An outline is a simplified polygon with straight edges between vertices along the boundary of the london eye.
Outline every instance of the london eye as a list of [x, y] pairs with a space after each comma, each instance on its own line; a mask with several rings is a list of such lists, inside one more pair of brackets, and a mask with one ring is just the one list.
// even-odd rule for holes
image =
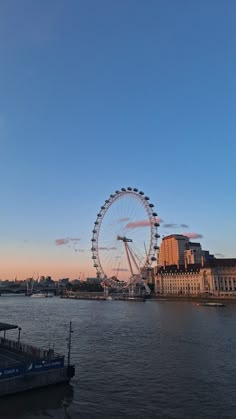
[[96, 270], [97, 277], [101, 279], [103, 285], [106, 286], [119, 289], [124, 289], [141, 283], [145, 284], [146, 280], [152, 264], [156, 260], [157, 242], [159, 235], [157, 231], [159, 225], [157, 213], [154, 210], [154, 206], [150, 201], [149, 197], [136, 188], [127, 187], [116, 191], [107, 198], [100, 208], [95, 221], [92, 233], [92, 253], [93, 265]]

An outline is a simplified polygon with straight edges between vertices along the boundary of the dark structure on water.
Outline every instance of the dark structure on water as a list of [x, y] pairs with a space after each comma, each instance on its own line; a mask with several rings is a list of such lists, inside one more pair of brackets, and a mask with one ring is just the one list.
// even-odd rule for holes
[[[72, 331], [70, 322], [68, 359], [66, 364], [64, 355], [57, 354], [51, 349], [47, 350], [20, 342], [20, 336], [21, 328], [16, 325], [11, 325], [4, 323], [0, 323], [0, 332], [3, 332], [3, 336], [0, 339], [0, 396], [8, 395], [20, 392], [44, 387], [55, 384], [68, 382], [74, 375], [75, 371], [74, 366], [70, 364], [70, 353], [71, 335]], [[18, 329], [18, 340], [11, 340], [6, 338], [6, 331], [12, 329]]]

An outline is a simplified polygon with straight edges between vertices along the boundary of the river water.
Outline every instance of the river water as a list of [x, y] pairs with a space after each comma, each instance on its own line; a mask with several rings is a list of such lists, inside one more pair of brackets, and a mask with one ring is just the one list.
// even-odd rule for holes
[[[196, 303], [161, 301], [132, 302], [118, 301], [94, 301], [61, 299], [57, 297], [41, 299], [25, 297], [13, 297], [1, 296], [0, 301], [0, 321], [16, 324], [22, 327], [21, 336], [22, 341], [44, 347], [52, 347], [59, 352], [66, 353], [69, 322], [72, 321], [74, 332], [72, 338], [72, 360], [76, 366], [76, 374], [69, 385], [62, 385], [1, 399], [0, 419], [60, 419], [131, 418], [136, 419], [147, 418], [215, 418], [236, 418], [236, 362], [235, 358], [236, 338], [236, 304], [227, 304], [225, 308], [209, 307], [198, 307]], [[10, 338], [17, 338], [17, 331], [9, 331], [6, 335]]]

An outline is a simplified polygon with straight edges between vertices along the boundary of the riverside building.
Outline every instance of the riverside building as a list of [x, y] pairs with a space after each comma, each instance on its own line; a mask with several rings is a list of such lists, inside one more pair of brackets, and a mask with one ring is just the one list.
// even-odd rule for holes
[[184, 251], [186, 248], [186, 246], [189, 242], [189, 238], [183, 235], [177, 234], [173, 234], [163, 238], [162, 241], [160, 248], [159, 259], [159, 265], [164, 267], [169, 266], [175, 265], [178, 267], [182, 265], [184, 265]]
[[236, 259], [217, 259], [207, 251], [201, 249], [201, 243], [191, 242], [187, 236], [177, 234], [173, 234], [163, 238], [160, 248], [157, 266], [154, 269], [154, 289], [157, 294], [166, 294], [191, 295], [208, 293], [214, 295], [236, 295]]
[[232, 259], [210, 259], [203, 264], [203, 266], [191, 265], [187, 267], [178, 268], [177, 266], [160, 267], [156, 267], [154, 271], [155, 283], [155, 293], [160, 294], [190, 295], [203, 294], [207, 293], [218, 296], [236, 296], [236, 258]]
[[173, 234], [163, 238], [160, 248], [158, 258], [158, 266], [164, 267], [173, 266], [177, 266], [178, 270], [184, 266], [186, 270], [189, 265], [195, 266], [196, 265], [203, 265], [207, 261], [214, 258], [214, 256], [210, 255], [209, 251], [202, 250], [201, 244], [194, 242], [190, 242], [188, 237], [183, 235], [177, 234]]

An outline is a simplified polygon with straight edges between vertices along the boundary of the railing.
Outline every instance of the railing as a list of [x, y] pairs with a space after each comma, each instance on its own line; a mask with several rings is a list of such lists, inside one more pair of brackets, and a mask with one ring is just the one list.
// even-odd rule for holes
[[61, 357], [62, 356], [56, 353], [55, 353], [53, 349], [46, 349], [40, 348], [20, 342], [0, 337], [0, 346], [10, 349], [14, 351], [21, 352], [22, 354], [34, 357], [38, 359], [43, 359], [52, 360], [56, 358]]

